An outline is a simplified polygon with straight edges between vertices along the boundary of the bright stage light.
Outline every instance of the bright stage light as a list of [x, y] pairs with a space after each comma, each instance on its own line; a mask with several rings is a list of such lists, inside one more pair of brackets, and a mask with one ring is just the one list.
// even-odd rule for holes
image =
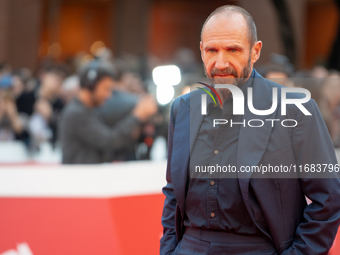
[[169, 85], [157, 86], [156, 91], [156, 97], [159, 104], [164, 105], [168, 104], [173, 99], [174, 95], [174, 90], [173, 86]]
[[173, 65], [168, 65], [166, 66], [159, 66], [153, 69], [152, 75], [154, 83], [158, 86], [171, 86], [178, 85], [181, 81], [181, 75], [180, 70], [177, 66]]

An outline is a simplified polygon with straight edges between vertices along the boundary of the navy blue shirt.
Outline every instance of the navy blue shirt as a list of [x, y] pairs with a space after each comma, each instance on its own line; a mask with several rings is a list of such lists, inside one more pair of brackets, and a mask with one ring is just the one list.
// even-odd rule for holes
[[[205, 229], [214, 229], [232, 232], [236, 234], [257, 235], [265, 236], [254, 224], [247, 210], [241, 194], [236, 172], [234, 173], [228, 173], [228, 176], [221, 176], [226, 173], [217, 173], [211, 174], [203, 173], [194, 175], [201, 178], [190, 178], [190, 172], [188, 178], [188, 189], [185, 208], [184, 225], [188, 227], [197, 227]], [[202, 122], [200, 129], [193, 147], [190, 159], [190, 171], [194, 171], [195, 167], [214, 166], [236, 166], [238, 140], [241, 124], [230, 125], [230, 121], [238, 123], [242, 123], [243, 119], [243, 115], [233, 115], [233, 99], [231, 95], [223, 102], [223, 109], [215, 105], [212, 99], [208, 95], [207, 100], [207, 113]], [[247, 101], [247, 88], [253, 85], [254, 70], [249, 79], [240, 87], [245, 97], [245, 104]], [[213, 119], [227, 119], [228, 123], [213, 127]]]

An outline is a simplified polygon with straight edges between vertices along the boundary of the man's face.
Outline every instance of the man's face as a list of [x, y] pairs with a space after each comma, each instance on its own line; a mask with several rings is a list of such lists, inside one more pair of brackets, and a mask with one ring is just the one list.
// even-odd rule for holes
[[103, 105], [107, 99], [111, 97], [112, 93], [113, 83], [114, 83], [113, 79], [109, 77], [105, 77], [99, 81], [92, 94], [92, 101], [93, 105], [97, 107]]
[[63, 79], [61, 75], [57, 73], [53, 72], [48, 72], [44, 74], [43, 74], [41, 78], [41, 84], [46, 93], [53, 96], [58, 96], [60, 92], [60, 90], [62, 83]]
[[206, 23], [202, 35], [202, 40], [200, 44], [201, 54], [206, 74], [213, 84], [233, 84], [239, 86], [241, 86], [247, 78], [249, 78], [253, 65], [259, 57], [262, 44], [262, 42], [258, 41], [252, 47], [248, 33], [248, 28], [245, 19], [241, 14], [235, 13], [228, 17], [223, 13], [214, 16]]

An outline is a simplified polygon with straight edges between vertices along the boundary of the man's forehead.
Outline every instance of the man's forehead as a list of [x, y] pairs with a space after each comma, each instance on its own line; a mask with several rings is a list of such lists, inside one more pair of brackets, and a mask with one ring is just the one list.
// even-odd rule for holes
[[223, 34], [224, 33], [232, 32], [241, 33], [246, 35], [248, 30], [246, 21], [242, 14], [233, 12], [231, 12], [225, 13], [224, 12], [216, 14], [209, 19], [205, 25], [202, 32], [202, 41], [205, 35], [207, 35], [219, 33]]

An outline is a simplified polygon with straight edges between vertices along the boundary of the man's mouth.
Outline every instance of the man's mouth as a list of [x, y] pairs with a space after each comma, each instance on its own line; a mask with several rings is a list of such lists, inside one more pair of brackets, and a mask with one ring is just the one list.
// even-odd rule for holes
[[213, 78], [218, 77], [222, 78], [235, 77], [233, 74], [220, 74], [218, 75], [214, 75]]

